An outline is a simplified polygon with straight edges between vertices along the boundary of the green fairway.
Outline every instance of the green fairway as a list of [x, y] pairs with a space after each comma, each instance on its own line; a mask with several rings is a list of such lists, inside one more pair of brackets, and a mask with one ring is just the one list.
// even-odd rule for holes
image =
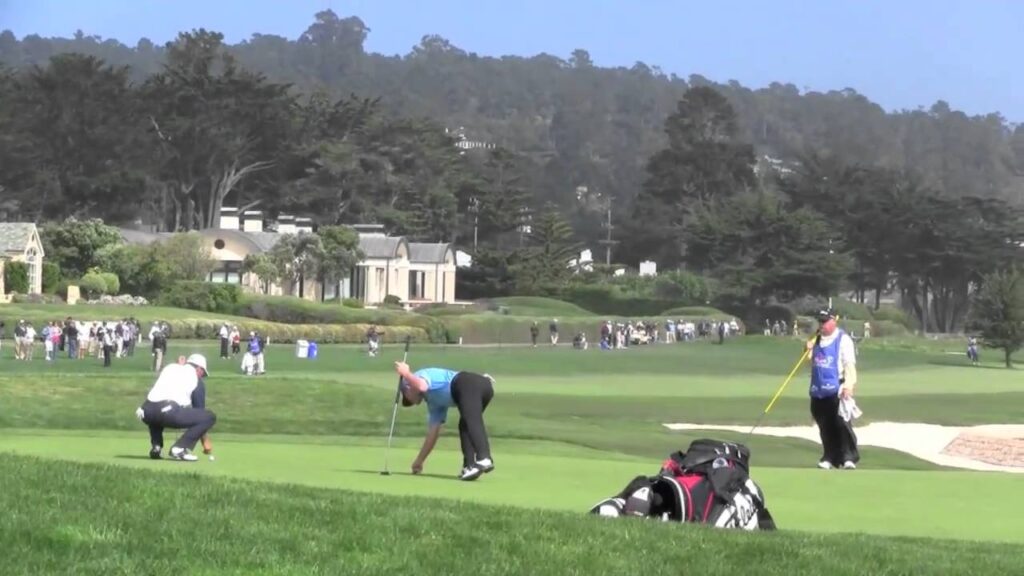
[[[394, 476], [380, 481], [407, 493], [400, 497], [213, 478], [202, 473], [172, 474], [10, 457], [0, 460], [0, 476], [7, 482], [0, 494], [0, 541], [4, 542], [0, 571], [4, 576], [144, 574], [209, 576], [376, 574], [414, 573], [423, 576], [458, 574], [620, 575], [624, 574], [673, 575], [697, 572], [714, 576], [740, 574], [775, 575], [828, 574], [833, 576], [951, 574], [1014, 574], [1019, 570], [1022, 545], [797, 532], [757, 533], [720, 532], [696, 527], [588, 517], [577, 512], [543, 511], [479, 505], [426, 497], [422, 492], [452, 481]], [[458, 486], [465, 491], [491, 491], [482, 483]], [[832, 520], [821, 513], [820, 523]]]
[[[50, 435], [12, 433], [0, 438], [0, 451], [88, 462], [102, 462], [168, 472], [223, 476], [399, 495], [413, 494], [527, 508], [543, 508], [583, 513], [600, 499], [618, 492], [633, 476], [656, 473], [661, 460], [621, 457], [611, 458], [555, 445], [524, 445], [522, 441], [494, 442], [496, 471], [477, 483], [461, 483], [454, 478], [461, 461], [456, 442], [449, 440], [435, 452], [420, 478], [408, 472], [417, 448], [410, 441], [393, 448], [389, 458], [390, 477], [379, 475], [384, 465], [383, 442], [346, 438], [323, 438], [319, 444], [300, 443], [284, 438], [217, 437], [217, 460], [192, 463], [150, 460], [146, 454], [148, 439], [145, 433], [96, 435], [85, 433]], [[785, 529], [812, 532], [860, 532], [1024, 543], [1024, 517], [1013, 515], [994, 523], [991, 519], [1005, 515], [1005, 502], [995, 498], [948, 497], [954, 486], [970, 486], [980, 494], [1012, 494], [1021, 480], [1010, 475], [975, 472], [948, 472], [940, 474], [917, 471], [872, 470], [831, 474], [814, 469], [757, 467], [755, 478], [765, 490], [772, 513]]]
[[[799, 340], [756, 338], [731, 339], [723, 346], [703, 342], [643, 347], [610, 352], [569, 348], [413, 346], [409, 359], [414, 369], [432, 365], [488, 372], [496, 378], [496, 396], [486, 415], [497, 470], [474, 484], [453, 479], [461, 463], [453, 409], [445, 434], [420, 477], [407, 472], [426, 428], [424, 408], [401, 409], [388, 465], [394, 474], [381, 477], [394, 395], [393, 360], [401, 358], [401, 346], [386, 344], [380, 357], [372, 358], [359, 346], [323, 346], [318, 359], [297, 359], [289, 346], [273, 346], [267, 355], [267, 376], [241, 376], [238, 359], [220, 360], [212, 343], [172, 341], [171, 357], [199, 350], [209, 357], [208, 404], [219, 415], [213, 438], [217, 460], [188, 463], [148, 460], [148, 434], [133, 414], [154, 379], [145, 349], [105, 370], [98, 360], [13, 362], [9, 345], [0, 350], [0, 452], [139, 470], [173, 478], [260, 481], [282, 486], [273, 499], [310, 498], [293, 486], [436, 498], [485, 505], [569, 513], [586, 523], [585, 512], [596, 502], [617, 492], [636, 475], [654, 473], [668, 453], [685, 448], [693, 438], [707, 436], [745, 442], [753, 449], [752, 475], [765, 489], [768, 505], [782, 530], [803, 533], [810, 543], [822, 532], [941, 538], [970, 542], [1024, 543], [1024, 518], [1009, 511], [1003, 495], [1014, 494], [1020, 475], [951, 470], [887, 449], [864, 447], [859, 470], [826, 472], [814, 468], [821, 447], [806, 441], [729, 433], [671, 432], [662, 425], [670, 422], [753, 424], [801, 352]], [[880, 340], [861, 347], [858, 401], [865, 413], [862, 422], [887, 421], [950, 424], [1021, 423], [1024, 394], [1019, 371], [971, 367], [936, 343], [898, 345]], [[788, 387], [763, 424], [809, 424], [806, 367]], [[504, 523], [512, 512], [454, 508], [443, 517], [495, 515]], [[877, 555], [907, 554], [908, 546], [878, 543]], [[222, 573], [245, 573], [242, 561], [232, 560]], [[194, 488], [206, 498], [220, 484], [201, 483]], [[785, 573], [786, 560], [774, 559], [771, 573]]]

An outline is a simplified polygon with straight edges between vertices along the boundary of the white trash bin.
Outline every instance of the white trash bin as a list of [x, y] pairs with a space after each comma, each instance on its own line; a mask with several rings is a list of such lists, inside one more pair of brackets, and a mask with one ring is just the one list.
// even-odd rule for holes
[[309, 344], [307, 340], [296, 340], [296, 358], [308, 358], [308, 350]]

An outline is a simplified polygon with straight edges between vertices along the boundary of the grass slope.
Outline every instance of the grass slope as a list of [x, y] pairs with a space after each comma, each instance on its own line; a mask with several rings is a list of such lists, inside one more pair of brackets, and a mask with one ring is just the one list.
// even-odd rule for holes
[[785, 575], [1010, 574], [1019, 569], [1022, 546], [895, 538], [797, 533], [729, 533], [696, 527], [598, 518], [579, 513], [543, 513], [412, 496], [376, 496], [212, 478], [197, 474], [170, 475], [18, 458], [0, 459], [0, 474], [6, 481], [0, 496], [0, 541], [4, 542], [0, 573], [10, 576], [57, 574], [242, 575], [391, 574], [415, 572], [418, 576], [457, 574], [679, 574], [691, 571], [709, 575], [744, 574]]
[[[143, 429], [134, 434], [48, 434], [14, 433], [0, 438], [0, 451], [87, 463], [98, 463], [208, 477], [229, 477], [397, 495], [408, 494], [523, 508], [585, 512], [596, 502], [619, 491], [636, 475], [656, 473], [662, 459], [643, 459], [574, 451], [571, 446], [502, 441], [494, 443], [496, 471], [472, 485], [453, 479], [462, 461], [456, 442], [449, 438], [428, 461], [423, 476], [412, 476], [408, 470], [418, 448], [414, 442], [400, 442], [388, 455], [391, 477], [382, 477], [385, 438], [361, 439], [334, 438], [315, 445], [279, 437], [214, 436], [217, 460], [186, 463], [148, 459], [148, 437]], [[892, 536], [921, 536], [980, 541], [1024, 542], [1024, 516], [1006, 517], [1005, 502], [1000, 498], [962, 496], [950, 501], [949, 496], [956, 486], [969, 486], [980, 495], [1012, 494], [1021, 480], [1013, 475], [963, 471], [935, 473], [917, 471], [865, 469], [854, 473], [821, 471], [811, 468], [780, 468], [756, 466], [752, 474], [765, 491], [771, 511], [783, 529], [817, 532], [862, 532]]]
[[[682, 561], [685, 555], [650, 560], [631, 549], [661, 533], [690, 541], [692, 532], [649, 533], [628, 523], [610, 529], [579, 518], [595, 502], [617, 491], [635, 475], [654, 473], [663, 458], [701, 434], [668, 432], [665, 421], [753, 424], [800, 353], [798, 340], [744, 337], [718, 345], [699, 343], [581, 352], [567, 347], [468, 348], [414, 345], [409, 358], [415, 368], [432, 365], [491, 372], [497, 379], [496, 397], [486, 415], [498, 470], [475, 484], [458, 483], [451, 478], [460, 464], [452, 411], [450, 424], [421, 478], [405, 474], [422, 438], [425, 417], [422, 408], [401, 410], [390, 462], [394, 477], [380, 477], [395, 385], [392, 360], [401, 357], [401, 346], [385, 345], [381, 357], [369, 358], [360, 346], [326, 346], [317, 360], [296, 360], [291, 347], [274, 347], [268, 352], [266, 377], [248, 378], [238, 374], [238, 360], [219, 361], [214, 345], [172, 340], [172, 356], [201, 349], [212, 360], [207, 399], [220, 418], [213, 434], [218, 460], [187, 465], [146, 459], [148, 435], [133, 413], [153, 381], [145, 352], [104, 369], [99, 361], [13, 362], [9, 345], [0, 350], [0, 451], [8, 472], [3, 472], [0, 505], [30, 490], [39, 493], [24, 500], [43, 510], [77, 505], [81, 494], [124, 501], [125, 512], [98, 503], [90, 520], [84, 510], [64, 523], [35, 524], [22, 504], [8, 505], [14, 517], [0, 519], [6, 535], [28, 531], [16, 550], [43, 550], [9, 562], [23, 572], [65, 553], [115, 573], [149, 554], [168, 569], [174, 563], [161, 543], [144, 542], [137, 558], [122, 542], [146, 539], [128, 527], [135, 515], [174, 513], [173, 505], [136, 486], [192, 486], [178, 502], [204, 501], [206, 486], [225, 486], [223, 494], [252, 494], [269, 500], [227, 500], [189, 518], [211, 522], [200, 534], [249, 535], [199, 546], [208, 558], [224, 557], [224, 565], [193, 563], [189, 554], [200, 540], [176, 541], [182, 573], [261, 573], [240, 554], [263, 539], [277, 573], [330, 573], [340, 559], [324, 560], [306, 546], [337, 546], [335, 536], [321, 536], [316, 521], [293, 508], [310, 497], [292, 485], [444, 499], [424, 506], [370, 496], [324, 494], [323, 502], [376, 502], [386, 510], [384, 525], [395, 526], [421, 518], [432, 524], [436, 550], [452, 550], [445, 565], [453, 572], [482, 555], [460, 538], [477, 543], [504, 530], [512, 536], [562, 534], [557, 544], [531, 540], [513, 551], [495, 553], [496, 573], [624, 572], [628, 560], [648, 572], [665, 573], [661, 562]], [[859, 471], [825, 473], [814, 468], [821, 447], [800, 440], [713, 433], [714, 437], [745, 441], [753, 450], [754, 477], [765, 488], [770, 507], [785, 531], [866, 532], [881, 535], [1024, 542], [1024, 518], [1010, 512], [1006, 495], [1013, 494], [1020, 477], [1003, 474], [950, 471], [896, 452], [865, 447]], [[1019, 371], [966, 367], [962, 358], [943, 354], [943, 344], [881, 341], [861, 345], [859, 401], [866, 420], [918, 421], [957, 424], [1022, 422]], [[739, 558], [770, 573], [808, 572], [822, 556], [853, 559], [848, 573], [909, 573], [910, 566], [942, 566], [942, 562], [919, 559], [934, 550], [858, 537], [786, 536], [779, 546], [809, 549], [794, 559], [762, 552]], [[806, 368], [792, 381], [765, 424], [808, 424]], [[29, 455], [163, 473], [122, 479], [120, 471], [69, 466], [70, 481], [34, 469], [48, 463], [21, 464]], [[725, 543], [747, 542], [744, 536], [722, 535], [706, 539], [714, 566], [700, 571], [737, 569]], [[324, 521], [336, 530], [363, 533], [381, 528], [375, 519], [332, 518]], [[349, 556], [355, 573], [376, 573], [368, 563], [382, 543], [374, 541], [364, 556]], [[263, 526], [269, 511], [243, 512], [254, 506], [281, 506], [273, 526]], [[937, 542], [935, 550], [957, 552], [976, 559], [974, 548]], [[972, 566], [996, 574], [1006, 566], [1000, 556]], [[416, 566], [412, 556], [398, 556], [381, 566]], [[106, 561], [99, 551], [106, 537], [117, 552]], [[243, 526], [223, 526], [220, 505]], [[323, 504], [321, 515], [357, 513]], [[268, 485], [221, 484], [243, 479], [269, 481]], [[522, 511], [482, 509], [468, 504], [503, 505]], [[588, 546], [601, 563], [579, 557]], [[579, 532], [564, 555], [556, 551]], [[999, 555], [1016, 549], [980, 548]], [[425, 559], [427, 572], [442, 570]]]

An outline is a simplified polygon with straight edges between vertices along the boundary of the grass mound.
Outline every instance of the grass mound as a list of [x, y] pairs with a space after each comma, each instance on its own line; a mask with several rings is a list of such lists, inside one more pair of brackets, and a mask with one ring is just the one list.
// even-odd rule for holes
[[[5, 481], [0, 496], [0, 539], [5, 543], [0, 568], [4, 575], [76, 574], [225, 575], [389, 574], [448, 575], [470, 565], [474, 574], [680, 574], [692, 570], [711, 575], [754, 574], [1010, 574], [1019, 569], [1022, 546], [852, 535], [820, 535], [789, 531], [750, 533], [715, 531], [706, 528], [624, 520], [609, 520], [576, 513], [527, 510], [410, 496], [385, 496], [226, 479], [188, 473], [168, 474], [12, 456], [0, 459], [0, 475]], [[452, 490], [474, 490], [475, 485], [452, 483]]]
[[507, 307], [509, 315], [516, 316], [547, 318], [558, 318], [593, 317], [595, 314], [573, 303], [551, 298], [537, 297], [508, 297], [496, 298], [491, 301], [500, 306]]

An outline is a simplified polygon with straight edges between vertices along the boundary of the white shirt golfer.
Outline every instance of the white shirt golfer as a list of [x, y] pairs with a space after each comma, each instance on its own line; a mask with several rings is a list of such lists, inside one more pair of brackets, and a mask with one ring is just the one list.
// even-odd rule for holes
[[154, 402], [172, 401], [183, 407], [191, 407], [191, 395], [198, 385], [198, 377], [194, 366], [187, 364], [170, 364], [162, 370], [157, 380], [147, 395], [147, 400]]

